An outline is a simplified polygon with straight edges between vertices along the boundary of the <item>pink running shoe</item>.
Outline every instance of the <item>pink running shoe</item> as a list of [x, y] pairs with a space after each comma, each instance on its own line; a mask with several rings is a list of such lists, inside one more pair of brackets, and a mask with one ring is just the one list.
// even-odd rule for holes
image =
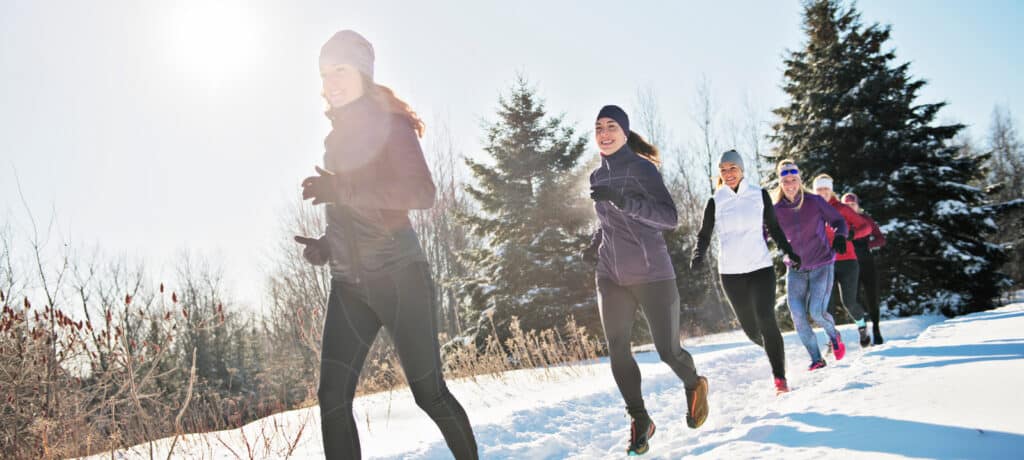
[[830, 340], [830, 346], [837, 361], [842, 359], [845, 355], [846, 349], [841, 337], [841, 333], [837, 330], [837, 335]]
[[790, 391], [787, 384], [786, 380], [782, 378], [774, 378], [774, 382], [776, 390], [776, 394], [779, 395], [786, 393]]
[[814, 362], [809, 366], [808, 370], [811, 371], [817, 370], [826, 367], [826, 362], [822, 358], [822, 360]]

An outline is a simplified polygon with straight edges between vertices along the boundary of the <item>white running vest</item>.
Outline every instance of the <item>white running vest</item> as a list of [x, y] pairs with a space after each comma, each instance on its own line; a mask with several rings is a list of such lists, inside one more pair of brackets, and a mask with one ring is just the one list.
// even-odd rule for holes
[[761, 188], [750, 185], [744, 178], [735, 193], [730, 187], [724, 185], [716, 191], [713, 197], [715, 204], [715, 229], [719, 244], [719, 273], [724, 274], [740, 274], [749, 273], [772, 265], [772, 260], [765, 240], [763, 215], [764, 207]]

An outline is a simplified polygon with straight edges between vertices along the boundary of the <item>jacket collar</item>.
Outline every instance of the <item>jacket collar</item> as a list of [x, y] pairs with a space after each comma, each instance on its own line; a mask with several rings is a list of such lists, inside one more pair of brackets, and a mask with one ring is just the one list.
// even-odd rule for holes
[[[776, 204], [783, 208], [796, 208], [800, 198], [799, 194], [796, 201], [791, 201], [783, 194], [781, 198]], [[802, 199], [807, 200], [811, 194], [803, 191], [802, 195], [803, 195]]]
[[375, 100], [367, 93], [365, 93], [355, 100], [343, 106], [329, 109], [326, 114], [331, 121], [334, 127], [343, 123], [343, 120], [356, 116], [364, 116], [375, 109]]
[[626, 163], [637, 157], [637, 154], [632, 151], [627, 144], [623, 146], [613, 154], [606, 156], [601, 153], [602, 165], [608, 167], [615, 167]]
[[732, 188], [725, 184], [718, 190], [718, 193], [726, 194], [726, 196], [738, 196], [743, 195], [749, 192], [752, 187], [748, 184], [745, 177], [739, 182], [739, 183], [735, 192]]

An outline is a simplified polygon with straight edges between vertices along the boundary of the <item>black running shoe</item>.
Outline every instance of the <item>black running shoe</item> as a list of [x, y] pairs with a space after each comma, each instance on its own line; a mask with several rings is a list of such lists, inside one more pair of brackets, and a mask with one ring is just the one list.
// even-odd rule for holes
[[871, 337], [867, 334], [867, 330], [866, 325], [858, 328], [860, 339], [860, 344], [862, 348], [867, 347], [871, 345]]
[[634, 418], [631, 423], [631, 435], [629, 445], [626, 453], [630, 456], [639, 456], [648, 452], [649, 448], [648, 442], [653, 436], [655, 432], [655, 425], [649, 417], [643, 416], [638, 418]]

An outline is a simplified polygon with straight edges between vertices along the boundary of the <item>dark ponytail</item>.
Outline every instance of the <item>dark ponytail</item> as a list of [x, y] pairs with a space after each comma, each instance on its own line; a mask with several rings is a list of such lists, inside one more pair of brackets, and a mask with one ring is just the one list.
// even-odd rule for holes
[[630, 130], [627, 139], [627, 144], [631, 150], [654, 164], [655, 166], [660, 167], [661, 163], [660, 153], [658, 148], [649, 143], [642, 137], [638, 134]]

